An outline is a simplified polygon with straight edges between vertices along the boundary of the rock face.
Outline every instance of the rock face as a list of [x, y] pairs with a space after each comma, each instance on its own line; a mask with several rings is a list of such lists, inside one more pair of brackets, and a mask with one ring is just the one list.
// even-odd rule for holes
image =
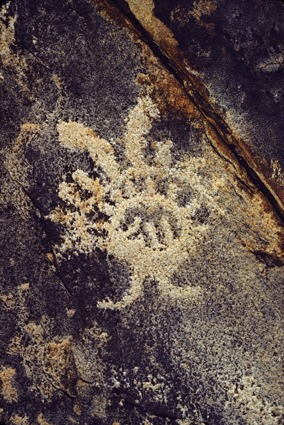
[[195, 100], [206, 117], [215, 124], [224, 142], [233, 150], [237, 157], [240, 155], [257, 179], [273, 194], [274, 201], [283, 211], [283, 176], [284, 154], [282, 139], [284, 127], [283, 102], [284, 55], [284, 3], [279, 0], [264, 3], [259, 0], [248, 2], [244, 0], [236, 2], [232, 0], [175, 0], [148, 0], [144, 2], [137, 0], [117, 0], [126, 13], [132, 13], [168, 58], [182, 79], [187, 91]]
[[[283, 340], [283, 223], [281, 219], [281, 167], [283, 163], [280, 140], [282, 124], [280, 106], [282, 59], [273, 40], [281, 41], [279, 35], [283, 5], [275, 1], [268, 14], [268, 23], [264, 28], [259, 2], [254, 2], [254, 12], [241, 2], [232, 10], [231, 1], [209, 2], [129, 2], [129, 9], [121, 2], [81, 0], [57, 1], [12, 0], [1, 4], [1, 40], [1, 264], [0, 313], [1, 317], [0, 416], [1, 424], [38, 425], [84, 424], [113, 425], [192, 425], [280, 425], [283, 420], [283, 383], [281, 355]], [[238, 52], [242, 52], [258, 77], [239, 66]], [[242, 12], [246, 31], [231, 24]], [[263, 43], [263, 50], [257, 54], [251, 47], [255, 43]], [[199, 74], [190, 83], [185, 70], [190, 61], [189, 75]], [[170, 62], [180, 64], [174, 73]], [[168, 54], [169, 62], [164, 61], [163, 52]], [[235, 90], [237, 78], [242, 89]]]

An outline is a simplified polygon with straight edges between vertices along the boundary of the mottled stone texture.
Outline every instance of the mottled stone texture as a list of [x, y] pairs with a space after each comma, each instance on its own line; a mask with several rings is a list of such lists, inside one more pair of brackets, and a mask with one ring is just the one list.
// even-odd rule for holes
[[278, 205], [283, 211], [284, 187], [283, 175], [284, 157], [283, 139], [284, 125], [284, 94], [283, 90], [284, 70], [284, 4], [282, 0], [273, 0], [265, 2], [258, 0], [246, 1], [222, 0], [147, 0], [142, 2], [138, 0], [117, 0], [124, 10], [131, 11], [152, 39], [157, 43], [168, 58], [183, 80], [187, 90], [193, 96], [208, 119], [213, 119], [226, 143], [243, 158], [273, 195]]
[[[11, 0], [1, 3], [0, 22], [1, 71], [0, 78], [1, 102], [1, 178], [0, 215], [1, 219], [0, 356], [0, 423], [7, 425], [55, 425], [68, 424], [91, 425], [279, 425], [283, 423], [283, 374], [281, 356], [283, 341], [283, 224], [281, 220], [282, 144], [281, 84], [282, 60], [280, 48], [282, 3], [275, 1], [261, 9], [255, 0], [250, 9], [245, 2], [215, 1], [176, 2], [130, 1], [128, 10], [123, 2], [76, 0], [54, 1]], [[187, 65], [196, 78], [189, 83], [185, 70]], [[171, 62], [178, 65], [175, 72], [171, 67]], [[267, 26], [262, 20], [267, 11]], [[238, 19], [243, 27], [232, 24]]]

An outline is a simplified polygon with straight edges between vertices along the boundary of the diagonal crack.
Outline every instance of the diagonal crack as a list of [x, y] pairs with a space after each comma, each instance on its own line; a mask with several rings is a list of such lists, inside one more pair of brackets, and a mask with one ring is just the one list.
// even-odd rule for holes
[[51, 379], [49, 379], [49, 381], [52, 387], [55, 391], [58, 391], [62, 393], [68, 398], [72, 400], [74, 400], [78, 397], [75, 395], [73, 395], [68, 392], [68, 391], [61, 387], [55, 385]]
[[[239, 144], [235, 136], [234, 137], [230, 128], [224, 120], [214, 109], [198, 88], [193, 78], [186, 74], [174, 58], [169, 55], [162, 47], [155, 42], [151, 35], [143, 26], [132, 12], [125, 0], [105, 0], [109, 5], [117, 10], [119, 13], [138, 35], [141, 40], [146, 43], [156, 57], [157, 57], [170, 73], [178, 82], [186, 94], [202, 115], [206, 119], [207, 123], [216, 133], [222, 144], [231, 151], [231, 156], [238, 167], [242, 169], [246, 174], [248, 178], [252, 183], [262, 194], [267, 200], [283, 225], [284, 219], [284, 213], [281, 201], [272, 191], [266, 182], [261, 178], [257, 172], [239, 152], [237, 147]], [[222, 155], [217, 145], [214, 150], [219, 152], [221, 157]]]
[[50, 76], [51, 79], [55, 85], [57, 91], [59, 96], [61, 95], [61, 90], [60, 92], [59, 88], [54, 79], [55, 74], [56, 75], [51, 67], [50, 67], [38, 56], [37, 52], [34, 52], [30, 49], [20, 40], [18, 40], [18, 42], [22, 49], [27, 52], [28, 55], [30, 55], [31, 59], [32, 60], [38, 64], [46, 70]]
[[43, 62], [37, 55], [36, 53], [35, 53], [26, 46], [24, 45], [22, 41], [18, 40], [17, 40], [19, 44], [22, 48], [24, 50], [30, 54], [34, 60], [35, 61], [43, 67], [50, 73], [54, 72], [53, 71], [50, 67]]
[[236, 167], [236, 163], [227, 156], [224, 154], [222, 152], [213, 142], [207, 134], [206, 133], [206, 138], [208, 143], [209, 143], [216, 154], [223, 160], [229, 163], [230, 164], [234, 167], [234, 174], [236, 178], [241, 184], [241, 185], [245, 186], [246, 190], [251, 193], [255, 192], [256, 189], [254, 185], [250, 185], [247, 179], [243, 178], [242, 177], [240, 172], [239, 167]]

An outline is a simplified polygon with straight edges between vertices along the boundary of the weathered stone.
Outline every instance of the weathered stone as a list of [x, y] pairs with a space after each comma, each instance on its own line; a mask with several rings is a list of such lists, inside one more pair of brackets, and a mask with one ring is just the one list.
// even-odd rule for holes
[[273, 200], [283, 214], [284, 185], [283, 178], [284, 154], [282, 139], [284, 130], [283, 89], [284, 67], [283, 63], [284, 29], [284, 5], [282, 0], [275, 0], [265, 3], [259, 0], [248, 1], [220, 0], [175, 0], [148, 0], [142, 2], [138, 0], [115, 0], [127, 13], [132, 12], [144, 29], [169, 59], [171, 65], [182, 79], [187, 90], [204, 114], [216, 127], [222, 138], [223, 143], [227, 144], [239, 160], [244, 161], [251, 172], [251, 177], [257, 180], [265, 192], [270, 192]]
[[[40, 2], [12, 0], [3, 4], [1, 10], [1, 160], [1, 310], [0, 420], [5, 424], [57, 425], [62, 424], [201, 424], [279, 424], [283, 421], [281, 351], [283, 339], [283, 226], [270, 201], [251, 178], [248, 168], [235, 157], [216, 130], [216, 123], [206, 117], [174, 75], [165, 67], [117, 8], [104, 1], [78, 0], [59, 2], [48, 0]], [[169, 44], [176, 44], [165, 24], [157, 23], [156, 33], [163, 32]], [[232, 106], [224, 103], [224, 111], [231, 111]]]

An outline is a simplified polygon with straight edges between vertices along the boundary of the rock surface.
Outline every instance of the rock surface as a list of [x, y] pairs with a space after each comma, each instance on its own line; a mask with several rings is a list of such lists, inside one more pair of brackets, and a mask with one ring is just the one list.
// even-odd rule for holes
[[283, 105], [284, 101], [283, 83], [284, 77], [284, 3], [280, 0], [265, 2], [258, 0], [250, 1], [216, 0], [149, 0], [142, 2], [138, 0], [116, 0], [127, 14], [133, 13], [144, 29], [157, 44], [181, 77], [188, 92], [195, 100], [206, 117], [215, 124], [225, 144], [229, 146], [237, 156], [241, 156], [253, 173], [254, 177], [263, 184], [263, 189], [269, 190], [279, 208], [283, 211], [284, 187], [283, 177], [284, 155], [283, 141], [284, 119]]
[[[283, 224], [278, 214], [281, 210], [280, 186], [282, 162], [279, 127], [273, 123], [277, 109], [265, 102], [257, 80], [249, 80], [241, 67], [232, 77], [222, 61], [212, 60], [212, 67], [219, 66], [223, 71], [222, 81], [208, 76], [215, 75], [204, 58], [202, 82], [211, 93], [207, 100], [215, 114], [210, 117], [182, 83], [183, 75], [175, 75], [135, 27], [124, 15], [124, 4], [104, 1], [78, 0], [11, 1], [2, 2], [0, 19], [1, 43], [1, 261], [0, 316], [1, 320], [0, 419], [3, 424], [28, 425], [92, 424], [97, 425], [192, 425], [280, 425], [283, 420], [283, 376], [281, 357], [283, 342]], [[195, 42], [184, 47], [186, 55], [205, 38], [188, 23], [193, 20], [201, 31], [213, 31], [208, 18], [219, 12], [227, 23], [229, 12], [203, 2], [194, 2], [195, 15], [174, 12], [186, 2], [145, 2], [131, 9], [137, 16], [146, 10], [146, 22], [151, 23], [158, 47], [172, 55], [172, 48], [184, 52], [175, 30], [185, 18], [184, 31], [194, 31]], [[231, 103], [233, 86], [238, 75], [272, 112], [265, 129], [259, 124], [254, 106], [248, 102], [243, 115], [238, 101]], [[232, 150], [226, 134], [219, 131], [221, 121], [233, 126], [236, 140], [244, 139], [255, 155], [255, 165]], [[272, 180], [252, 178], [251, 170], [262, 177], [260, 155], [266, 164], [274, 161], [275, 174]], [[246, 140], [243, 133], [245, 124], [264, 136], [259, 146], [251, 135]], [[272, 91], [278, 89], [282, 64], [281, 59], [274, 86], [265, 80]], [[277, 22], [282, 6], [276, 2], [270, 12]], [[175, 27], [170, 26], [166, 16], [177, 17]], [[269, 51], [270, 39], [263, 33], [264, 44]], [[266, 144], [270, 129], [273, 133], [273, 144]], [[193, 90], [200, 90], [199, 82], [193, 81]], [[261, 18], [255, 31], [262, 31]], [[232, 27], [236, 39], [242, 36]], [[259, 38], [251, 29], [251, 37]]]

